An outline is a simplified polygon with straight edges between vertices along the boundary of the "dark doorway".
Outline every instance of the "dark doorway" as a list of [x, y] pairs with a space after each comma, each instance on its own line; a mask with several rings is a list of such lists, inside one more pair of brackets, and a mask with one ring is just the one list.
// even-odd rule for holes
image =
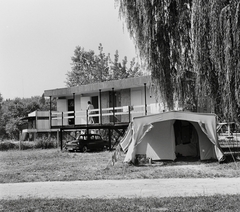
[[[73, 112], [68, 114], [68, 116], [74, 116], [74, 99], [68, 99], [68, 111], [73, 111]], [[70, 125], [74, 125], [75, 121], [74, 118], [69, 118], [68, 121], [69, 126]]]
[[176, 149], [176, 157], [178, 158], [188, 157], [198, 158], [198, 160], [200, 156], [199, 149], [199, 142], [198, 135], [197, 131], [193, 125], [193, 124], [188, 121], [176, 120], [174, 124], [175, 141]]
[[[109, 107], [115, 107], [113, 108], [121, 106], [121, 93], [118, 91], [109, 91]], [[119, 115], [115, 115], [114, 113], [114, 116], [110, 116], [110, 122], [115, 122], [113, 123], [120, 122], [121, 122], [121, 116]], [[117, 111], [115, 108], [114, 112], [116, 113]]]
[[[98, 96], [93, 96], [92, 98], [91, 96], [91, 100], [93, 107], [94, 105], [94, 109], [98, 109], [99, 107], [98, 100]], [[98, 116], [93, 118], [94, 119], [94, 123], [99, 123], [99, 117]], [[94, 112], [98, 114], [98, 111]]]

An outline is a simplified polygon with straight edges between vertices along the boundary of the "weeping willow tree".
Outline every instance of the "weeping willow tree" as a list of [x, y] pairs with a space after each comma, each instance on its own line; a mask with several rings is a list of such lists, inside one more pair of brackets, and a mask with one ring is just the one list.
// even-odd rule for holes
[[192, 72], [190, 36], [191, 17], [190, 2], [189, 0], [176, 1], [164, 1], [134, 0], [130, 1], [124, 0], [118, 0], [119, 6], [120, 16], [126, 20], [127, 27], [131, 35], [135, 41], [141, 57], [147, 63], [147, 69], [151, 71], [152, 76], [152, 80], [155, 86], [156, 96], [164, 101], [166, 108], [173, 109], [174, 107], [174, 103], [179, 100], [179, 104], [185, 104], [189, 101], [194, 102], [194, 92], [192, 77]]
[[204, 99], [204, 97], [209, 96], [214, 106], [214, 111], [227, 121], [237, 119], [237, 111], [240, 106], [240, 58], [240, 7], [239, 9], [240, 1], [234, 0], [230, 1], [226, 0], [211, 0], [207, 1], [201, 0], [193, 0], [192, 5], [192, 47], [194, 70], [197, 74], [196, 83], [196, 91], [198, 98], [199, 105], [201, 105]]
[[239, 63], [240, 40], [239, 35], [240, 31], [240, 15], [239, 0], [130, 0], [115, 0], [119, 6], [120, 17], [126, 20], [127, 27], [131, 36], [134, 40], [139, 51], [141, 59], [146, 62], [148, 70], [151, 70], [152, 80], [155, 85], [156, 96], [163, 100], [167, 109], [173, 109], [177, 101], [184, 108], [187, 104], [202, 106], [206, 97], [210, 98], [215, 112], [223, 115], [224, 118], [232, 119], [236, 117], [236, 109], [240, 107], [240, 61]]

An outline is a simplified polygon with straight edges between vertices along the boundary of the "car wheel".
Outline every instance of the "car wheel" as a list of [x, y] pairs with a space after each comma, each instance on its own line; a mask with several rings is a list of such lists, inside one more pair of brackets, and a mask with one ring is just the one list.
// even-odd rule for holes
[[87, 146], [83, 146], [82, 151], [83, 152], [87, 152], [88, 149]]

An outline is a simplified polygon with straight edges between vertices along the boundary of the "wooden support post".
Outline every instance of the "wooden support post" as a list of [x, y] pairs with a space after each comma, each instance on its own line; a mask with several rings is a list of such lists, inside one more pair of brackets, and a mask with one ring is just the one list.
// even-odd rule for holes
[[51, 95], [50, 98], [50, 112], [49, 117], [50, 121], [49, 119], [50, 123], [50, 130], [52, 127], [52, 108], [51, 99]]
[[115, 126], [115, 95], [114, 88], [112, 88], [112, 96], [113, 110], [113, 123]]
[[100, 103], [100, 123], [102, 126], [102, 106], [101, 93], [101, 89], [99, 89], [99, 95], [100, 101], [99, 99]]
[[74, 115], [73, 113], [74, 119], [73, 117], [74, 121], [74, 127], [75, 125], [75, 93], [73, 93], [73, 99], [74, 111]]
[[128, 106], [128, 111], [129, 123], [131, 122], [131, 114], [130, 109], [131, 111], [131, 106]]
[[88, 134], [89, 134], [88, 121], [88, 108], [86, 111], [86, 121], [87, 129], [86, 127], [87, 133]]
[[111, 139], [111, 129], [109, 127], [109, 150], [111, 151], [112, 150]]
[[62, 133], [62, 129], [60, 129], [60, 140], [61, 152], [63, 149], [63, 139], [62, 141], [63, 138]]
[[57, 149], [59, 146], [59, 140], [60, 142], [59, 135], [59, 130], [57, 130]]

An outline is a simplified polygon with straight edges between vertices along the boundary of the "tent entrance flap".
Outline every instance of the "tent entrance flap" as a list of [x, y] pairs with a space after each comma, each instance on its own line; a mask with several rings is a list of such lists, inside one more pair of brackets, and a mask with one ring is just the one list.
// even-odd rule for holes
[[199, 158], [200, 155], [199, 150], [199, 140], [197, 131], [191, 122], [182, 120], [176, 120], [174, 124], [175, 143], [176, 147], [175, 153], [177, 158], [182, 157], [192, 157]]

